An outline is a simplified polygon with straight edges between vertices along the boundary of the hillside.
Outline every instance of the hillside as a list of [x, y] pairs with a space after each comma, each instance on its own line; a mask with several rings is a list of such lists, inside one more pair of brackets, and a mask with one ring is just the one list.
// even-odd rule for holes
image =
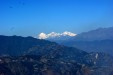
[[49, 42], [50, 41], [36, 39], [32, 37], [28, 37], [14, 36], [5, 36], [1, 35], [0, 38], [0, 55], [10, 55], [14, 56], [21, 55], [25, 53], [31, 48], [35, 46], [45, 46], [49, 44], [55, 44], [57, 43]]
[[88, 53], [82, 50], [80, 50], [76, 48], [63, 46], [56, 43], [47, 41], [45, 40], [41, 40], [30, 37], [12, 36], [0, 36], [0, 44], [1, 54], [0, 59], [0, 75], [112, 75], [113, 71], [113, 57], [105, 53], [99, 53], [101, 52], [94, 53], [96, 52], [90, 53]]

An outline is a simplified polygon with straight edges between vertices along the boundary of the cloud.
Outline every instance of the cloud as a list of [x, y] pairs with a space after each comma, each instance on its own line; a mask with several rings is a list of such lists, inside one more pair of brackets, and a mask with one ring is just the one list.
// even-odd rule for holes
[[39, 39], [44, 39], [51, 38], [64, 36], [68, 36], [72, 37], [77, 35], [77, 34], [70, 32], [66, 31], [62, 33], [60, 33], [52, 32], [48, 34], [42, 33], [41, 32], [38, 36]]

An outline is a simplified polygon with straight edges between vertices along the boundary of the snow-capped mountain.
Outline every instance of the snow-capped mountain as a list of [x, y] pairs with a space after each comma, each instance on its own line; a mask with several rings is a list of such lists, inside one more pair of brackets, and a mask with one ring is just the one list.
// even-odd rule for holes
[[67, 38], [76, 36], [77, 34], [70, 32], [66, 31], [62, 33], [60, 33], [52, 32], [48, 34], [44, 33], [43, 32], [38, 35], [38, 38], [41, 39], [50, 39], [48, 40], [53, 39], [51, 40], [55, 39], [58, 40], [59, 38], [59, 41], [62, 37], [62, 39], [65, 38], [66, 39]]

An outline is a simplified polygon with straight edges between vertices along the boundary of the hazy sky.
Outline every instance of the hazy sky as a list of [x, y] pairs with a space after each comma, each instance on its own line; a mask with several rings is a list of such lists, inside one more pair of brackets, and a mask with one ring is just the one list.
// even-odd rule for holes
[[35, 36], [40, 33], [42, 32], [49, 33], [53, 31], [55, 32], [59, 32], [60, 33], [64, 31], [68, 31], [76, 33], [80, 33], [86, 31], [87, 31], [101, 27], [112, 27], [113, 25], [113, 0], [0, 0], [0, 35], [12, 35], [31, 36]]

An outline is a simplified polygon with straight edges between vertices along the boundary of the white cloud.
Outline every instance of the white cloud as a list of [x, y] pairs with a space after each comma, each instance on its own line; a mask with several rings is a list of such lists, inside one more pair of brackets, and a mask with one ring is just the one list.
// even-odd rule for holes
[[62, 33], [60, 33], [52, 32], [48, 34], [42, 33], [41, 32], [38, 36], [39, 39], [44, 39], [51, 38], [64, 36], [68, 36], [72, 37], [77, 35], [77, 34], [70, 32], [66, 31]]

